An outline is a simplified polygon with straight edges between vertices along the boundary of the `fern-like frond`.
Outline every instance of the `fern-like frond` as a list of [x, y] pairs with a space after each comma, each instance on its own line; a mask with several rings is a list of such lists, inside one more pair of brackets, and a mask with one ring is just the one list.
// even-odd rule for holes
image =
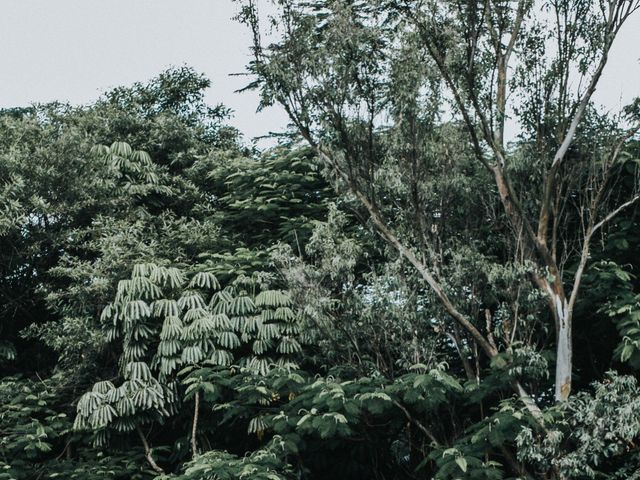
[[163, 340], [159, 343], [157, 352], [159, 356], [166, 357], [172, 356], [181, 351], [182, 345], [180, 341], [175, 339], [169, 340]]
[[152, 307], [154, 315], [167, 317], [171, 316], [176, 317], [179, 315], [180, 311], [178, 305], [176, 301], [172, 299], [159, 299], [153, 302]]
[[189, 323], [195, 320], [210, 316], [209, 312], [204, 308], [200, 307], [190, 309], [186, 312], [183, 318], [185, 322]]
[[228, 313], [235, 315], [247, 315], [252, 313], [255, 309], [255, 305], [251, 298], [247, 295], [241, 295], [233, 299], [231, 303], [230, 309]]
[[162, 330], [160, 336], [161, 340], [166, 340], [179, 339], [182, 334], [183, 326], [182, 322], [179, 317], [175, 316], [168, 316], [164, 319]]
[[150, 316], [151, 310], [148, 305], [144, 300], [129, 300], [125, 305], [124, 311], [125, 321], [133, 321], [141, 319]]
[[214, 314], [211, 318], [213, 325], [216, 330], [228, 330], [232, 328], [232, 323], [228, 317], [225, 313], [220, 313]]
[[287, 355], [297, 353], [301, 351], [301, 347], [296, 339], [288, 336], [283, 336], [280, 340], [279, 344], [277, 348], [278, 353], [285, 354]]
[[219, 344], [226, 349], [231, 349], [236, 348], [240, 346], [240, 340], [237, 335], [233, 332], [228, 331], [224, 331], [219, 334], [218, 339]]
[[183, 363], [188, 364], [193, 364], [198, 363], [204, 359], [205, 355], [200, 346], [195, 345], [193, 346], [188, 346], [183, 350], [181, 359]]
[[261, 339], [259, 340], [255, 340], [253, 343], [252, 347], [253, 353], [257, 355], [261, 355], [265, 353], [271, 346], [271, 342], [267, 340]]
[[189, 283], [189, 288], [193, 288], [197, 287], [202, 288], [218, 290], [220, 288], [220, 284], [214, 274], [210, 272], [199, 272], [194, 275]]
[[130, 145], [125, 142], [117, 141], [113, 142], [109, 148], [109, 152], [110, 154], [122, 157], [127, 157], [131, 155], [132, 149]]
[[95, 383], [92, 389], [92, 392], [96, 392], [102, 394], [106, 394], [111, 390], [115, 390], [115, 387], [112, 382], [108, 381], [102, 381]]
[[292, 309], [288, 307], [280, 307], [278, 308], [277, 308], [274, 314], [274, 318], [278, 320], [287, 321], [292, 321], [296, 318], [294, 313]]
[[259, 293], [256, 297], [255, 302], [256, 306], [263, 307], [276, 307], [291, 306], [291, 297], [289, 293], [281, 290], [267, 290]]
[[131, 362], [126, 365], [124, 374], [126, 379], [137, 381], [150, 381], [153, 377], [149, 368], [147, 364], [144, 362], [137, 361], [139, 362]]
[[91, 413], [104, 403], [105, 397], [102, 393], [91, 391], [83, 394], [79, 401], [77, 405], [77, 410], [79, 414], [87, 418], [91, 415]]
[[270, 358], [262, 357], [254, 357], [249, 360], [247, 367], [248, 369], [256, 373], [261, 375], [265, 375], [269, 372], [271, 364], [273, 363]]
[[162, 292], [160, 288], [148, 278], [140, 276], [131, 278], [127, 285], [128, 290], [127, 292], [130, 297], [135, 298], [140, 298], [152, 300], [162, 297]]
[[204, 308], [206, 305], [201, 295], [197, 291], [191, 290], [186, 290], [181, 295], [177, 302], [179, 308], [183, 310], [187, 309]]
[[107, 404], [103, 404], [96, 409], [92, 412], [88, 419], [89, 423], [93, 429], [98, 429], [106, 427], [113, 419], [117, 414], [115, 410], [111, 405]]
[[221, 349], [215, 349], [210, 356], [210, 361], [216, 365], [225, 366], [232, 365], [233, 357], [231, 353], [225, 350]]
[[258, 330], [257, 338], [261, 339], [270, 340], [278, 337], [280, 333], [279, 324], [268, 323], [270, 324], [263, 324]]

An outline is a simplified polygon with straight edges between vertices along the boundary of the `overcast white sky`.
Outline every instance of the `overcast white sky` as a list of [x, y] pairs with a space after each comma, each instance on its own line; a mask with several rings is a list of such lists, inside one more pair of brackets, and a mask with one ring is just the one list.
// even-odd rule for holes
[[[111, 87], [147, 80], [170, 66], [189, 65], [206, 74], [214, 83], [206, 97], [210, 104], [222, 102], [236, 111], [232, 123], [244, 133], [247, 139], [281, 129], [286, 123], [285, 113], [275, 108], [256, 114], [257, 98], [253, 93], [234, 94], [247, 80], [229, 74], [242, 72], [249, 58], [249, 35], [244, 27], [231, 19], [238, 7], [230, 0], [1, 0], [0, 5], [0, 107], [23, 106], [31, 103], [59, 100], [77, 104], [90, 102]], [[616, 43], [596, 97], [598, 101], [615, 110], [640, 93], [640, 11], [625, 26]]]

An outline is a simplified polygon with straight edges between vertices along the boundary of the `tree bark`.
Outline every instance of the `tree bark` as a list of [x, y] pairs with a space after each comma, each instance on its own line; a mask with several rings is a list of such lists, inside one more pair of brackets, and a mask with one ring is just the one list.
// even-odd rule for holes
[[555, 384], [555, 401], [566, 401], [571, 391], [572, 367], [572, 316], [567, 304], [566, 298], [563, 295], [553, 294], [552, 299], [556, 310], [557, 334], [556, 361]]

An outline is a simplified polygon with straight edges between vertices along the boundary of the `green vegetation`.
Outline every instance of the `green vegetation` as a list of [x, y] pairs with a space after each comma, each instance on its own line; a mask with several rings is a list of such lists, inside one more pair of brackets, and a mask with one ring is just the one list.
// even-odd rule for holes
[[[269, 39], [254, 1], [240, 1], [241, 17], [254, 34], [254, 59], [248, 67], [265, 104], [281, 103], [291, 118], [291, 131], [275, 146], [262, 152], [243, 143], [241, 133], [228, 126], [225, 106], [210, 107], [202, 100], [209, 81], [189, 68], [170, 69], [149, 82], [114, 89], [87, 107], [51, 104], [0, 111], [0, 479], [267, 479], [640, 479], [640, 343], [639, 102], [611, 114], [591, 101], [612, 41], [638, 2], [547, 1], [543, 17], [536, 2], [279, 0]], [[507, 142], [504, 130], [517, 127], [519, 134]]]

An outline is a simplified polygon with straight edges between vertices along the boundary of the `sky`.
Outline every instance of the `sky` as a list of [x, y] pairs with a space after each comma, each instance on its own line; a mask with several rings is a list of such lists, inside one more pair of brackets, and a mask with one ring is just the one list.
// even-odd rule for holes
[[246, 27], [231, 19], [237, 12], [237, 4], [229, 0], [1, 0], [0, 5], [0, 107], [10, 107], [57, 100], [80, 104], [89, 103], [109, 88], [148, 80], [169, 67], [188, 65], [212, 79], [212, 87], [207, 91], [206, 100], [211, 104], [223, 103], [234, 110], [233, 124], [249, 139], [283, 129], [287, 122], [284, 112], [274, 107], [257, 114], [258, 97], [256, 93], [234, 93], [250, 81], [247, 77], [229, 76], [235, 73], [242, 73], [250, 58], [250, 36]]
[[[284, 112], [275, 106], [257, 114], [258, 97], [255, 92], [235, 93], [250, 79], [231, 75], [242, 72], [250, 59], [249, 51], [250, 35], [246, 28], [232, 19], [238, 7], [232, 0], [1, 0], [0, 8], [0, 107], [24, 106], [34, 102], [65, 101], [75, 104], [91, 103], [103, 92], [113, 87], [150, 79], [170, 66], [188, 65], [210, 77], [213, 85], [207, 93], [206, 100], [212, 104], [223, 103], [235, 111], [231, 123], [244, 133], [246, 140], [283, 129], [287, 122]], [[595, 99], [614, 111], [640, 94], [640, 11], [626, 23], [616, 41]], [[259, 4], [268, 4], [267, 0], [258, 0]]]

